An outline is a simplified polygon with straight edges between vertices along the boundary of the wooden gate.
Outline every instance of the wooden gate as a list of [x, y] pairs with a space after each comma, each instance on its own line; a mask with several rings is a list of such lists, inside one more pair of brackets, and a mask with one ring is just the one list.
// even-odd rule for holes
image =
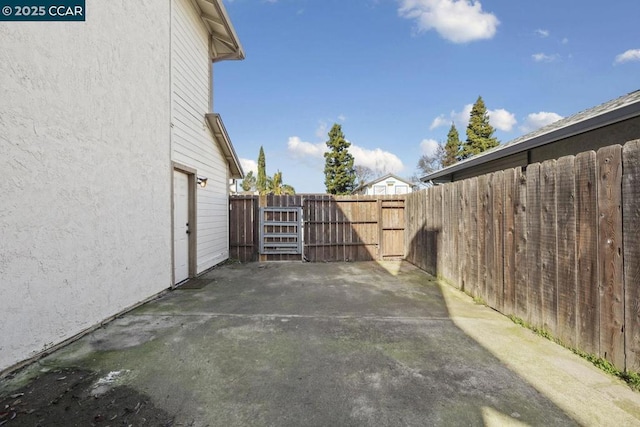
[[380, 226], [380, 255], [382, 259], [402, 259], [404, 256], [404, 246], [405, 214], [404, 209], [405, 203], [404, 199], [395, 199], [391, 200], [379, 200]]
[[[342, 196], [320, 195], [271, 196], [230, 196], [230, 257], [243, 261], [274, 261], [301, 260], [301, 254], [293, 251], [297, 242], [303, 242], [302, 257], [310, 262], [358, 261], [404, 258], [405, 196]], [[265, 233], [268, 245], [261, 248], [260, 230]], [[296, 227], [291, 223], [299, 217], [303, 218], [302, 227]], [[302, 230], [303, 238], [297, 240], [291, 235]], [[264, 220], [264, 226], [259, 223]]]

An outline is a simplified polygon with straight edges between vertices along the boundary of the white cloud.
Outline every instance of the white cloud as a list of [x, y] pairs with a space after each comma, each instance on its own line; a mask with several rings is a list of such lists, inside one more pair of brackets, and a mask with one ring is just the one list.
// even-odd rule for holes
[[630, 49], [621, 54], [617, 55], [615, 59], [614, 64], [621, 64], [627, 62], [636, 61], [640, 61], [640, 49]]
[[[394, 154], [378, 148], [372, 150], [352, 144], [349, 148], [349, 152], [353, 155], [355, 164], [368, 167], [376, 172], [381, 174], [388, 173], [396, 173], [402, 171], [404, 168], [402, 161]], [[298, 136], [293, 136], [288, 138], [288, 151], [296, 158], [317, 160], [321, 162], [327, 149], [326, 143], [322, 142], [318, 143], [313, 143], [302, 141]]]
[[450, 119], [446, 119], [444, 115], [439, 115], [441, 116], [436, 117], [433, 121], [429, 128], [431, 130], [446, 125], [450, 123]]
[[537, 113], [532, 113], [528, 115], [520, 129], [522, 132], [527, 133], [535, 130], [557, 121], [563, 118], [563, 117], [553, 112], [539, 112]]
[[320, 139], [324, 140], [328, 140], [328, 133], [330, 129], [329, 123], [332, 123], [332, 126], [337, 121], [341, 122], [345, 122], [348, 118], [343, 114], [339, 114], [336, 119], [324, 119], [318, 120], [318, 125], [315, 132], [315, 136]]
[[498, 130], [507, 131], [507, 132], [511, 131], [517, 122], [513, 113], [511, 113], [504, 109], [499, 109], [495, 110], [488, 110], [489, 121], [492, 126]]
[[484, 39], [490, 39], [495, 35], [499, 21], [494, 14], [483, 11], [480, 1], [475, 0], [400, 0], [399, 16], [409, 19], [416, 20], [418, 32], [428, 31], [434, 29], [441, 37], [454, 43], [464, 43]]
[[371, 169], [378, 174], [395, 173], [401, 172], [404, 168], [402, 161], [394, 154], [383, 150], [379, 148], [372, 150], [360, 147], [352, 144], [349, 148], [350, 153], [354, 156], [354, 163], [357, 165], [365, 166]]
[[473, 105], [471, 104], [466, 104], [460, 112], [451, 111], [448, 118], [445, 117], [445, 115], [441, 115], [435, 118], [432, 123], [429, 129], [432, 130], [439, 127], [445, 126], [449, 126], [453, 121], [458, 129], [462, 128], [466, 128], [468, 124], [470, 115]]
[[567, 44], [569, 43], [569, 39], [565, 37], [565, 38], [562, 39], [561, 43], [566, 45]]
[[536, 62], [552, 62], [558, 59], [559, 59], [559, 55], [557, 54], [548, 55], [543, 53], [537, 53], [532, 55], [533, 60]]
[[536, 29], [535, 32], [537, 35], [543, 38], [545, 38], [549, 36], [549, 31], [544, 29]]
[[436, 140], [430, 139], [423, 139], [420, 144], [422, 155], [431, 156], [435, 155], [438, 149], [439, 145], [439, 144]]
[[328, 126], [327, 122], [323, 121], [319, 121], [318, 126], [315, 132], [315, 136], [321, 139], [326, 138], [327, 138], [328, 130]]
[[[443, 114], [435, 118], [430, 126], [430, 130], [443, 126], [447, 126], [452, 122], [454, 122], [458, 130], [466, 128], [468, 125], [473, 104], [466, 104], [460, 112], [451, 111], [449, 120]], [[497, 129], [504, 131], [511, 131], [517, 122], [514, 114], [504, 109], [498, 109], [494, 110], [486, 110], [489, 116], [490, 124]]]
[[325, 143], [313, 143], [302, 141], [298, 136], [294, 136], [288, 138], [288, 149], [291, 154], [295, 157], [303, 158], [306, 157], [319, 158], [323, 158], [323, 155], [327, 148]]
[[460, 112], [451, 112], [451, 118], [455, 123], [458, 129], [465, 128], [468, 126], [471, 111], [473, 107], [473, 104], [466, 104]]
[[249, 172], [249, 171], [253, 171], [255, 175], [257, 172], [257, 162], [253, 160], [241, 158], [239, 160], [242, 168], [245, 174]]

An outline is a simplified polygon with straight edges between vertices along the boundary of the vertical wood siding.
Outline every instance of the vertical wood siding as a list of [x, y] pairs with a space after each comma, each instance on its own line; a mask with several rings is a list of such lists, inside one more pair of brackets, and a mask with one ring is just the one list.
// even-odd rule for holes
[[197, 175], [208, 178], [206, 188], [197, 188], [196, 197], [197, 232], [197, 273], [201, 272], [228, 258], [229, 254], [228, 203], [228, 166], [220, 149], [205, 119], [205, 114], [210, 112], [210, 93], [211, 89], [210, 74], [211, 61], [209, 55], [208, 33], [192, 2], [188, 0], [173, 0], [172, 7], [171, 88], [172, 92], [172, 160], [197, 170]]

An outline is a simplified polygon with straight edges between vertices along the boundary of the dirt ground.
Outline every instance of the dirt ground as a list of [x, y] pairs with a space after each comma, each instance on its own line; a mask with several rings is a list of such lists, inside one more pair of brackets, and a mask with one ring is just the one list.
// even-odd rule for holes
[[76, 369], [57, 369], [53, 371], [43, 373], [27, 386], [0, 397], [0, 426], [147, 426], [174, 426], [174, 419], [163, 410], [153, 406], [147, 397], [129, 387], [122, 385], [111, 387], [105, 387], [95, 373]]

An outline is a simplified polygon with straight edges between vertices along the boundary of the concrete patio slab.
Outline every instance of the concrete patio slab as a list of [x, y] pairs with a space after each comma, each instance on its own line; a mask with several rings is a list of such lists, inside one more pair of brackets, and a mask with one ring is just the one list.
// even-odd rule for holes
[[[0, 397], [11, 394], [45, 372], [74, 370], [88, 373], [91, 381], [85, 392], [98, 400], [117, 387], [125, 387], [164, 416], [165, 425], [215, 426], [337, 426], [456, 425], [475, 426], [524, 425], [556, 426], [577, 425], [640, 425], [640, 394], [563, 348], [536, 335], [405, 262], [363, 263], [303, 263], [237, 264], [218, 267], [200, 278], [210, 282], [194, 289], [176, 290], [131, 312], [0, 382]], [[104, 413], [104, 425], [121, 420], [113, 407], [114, 416]]]

